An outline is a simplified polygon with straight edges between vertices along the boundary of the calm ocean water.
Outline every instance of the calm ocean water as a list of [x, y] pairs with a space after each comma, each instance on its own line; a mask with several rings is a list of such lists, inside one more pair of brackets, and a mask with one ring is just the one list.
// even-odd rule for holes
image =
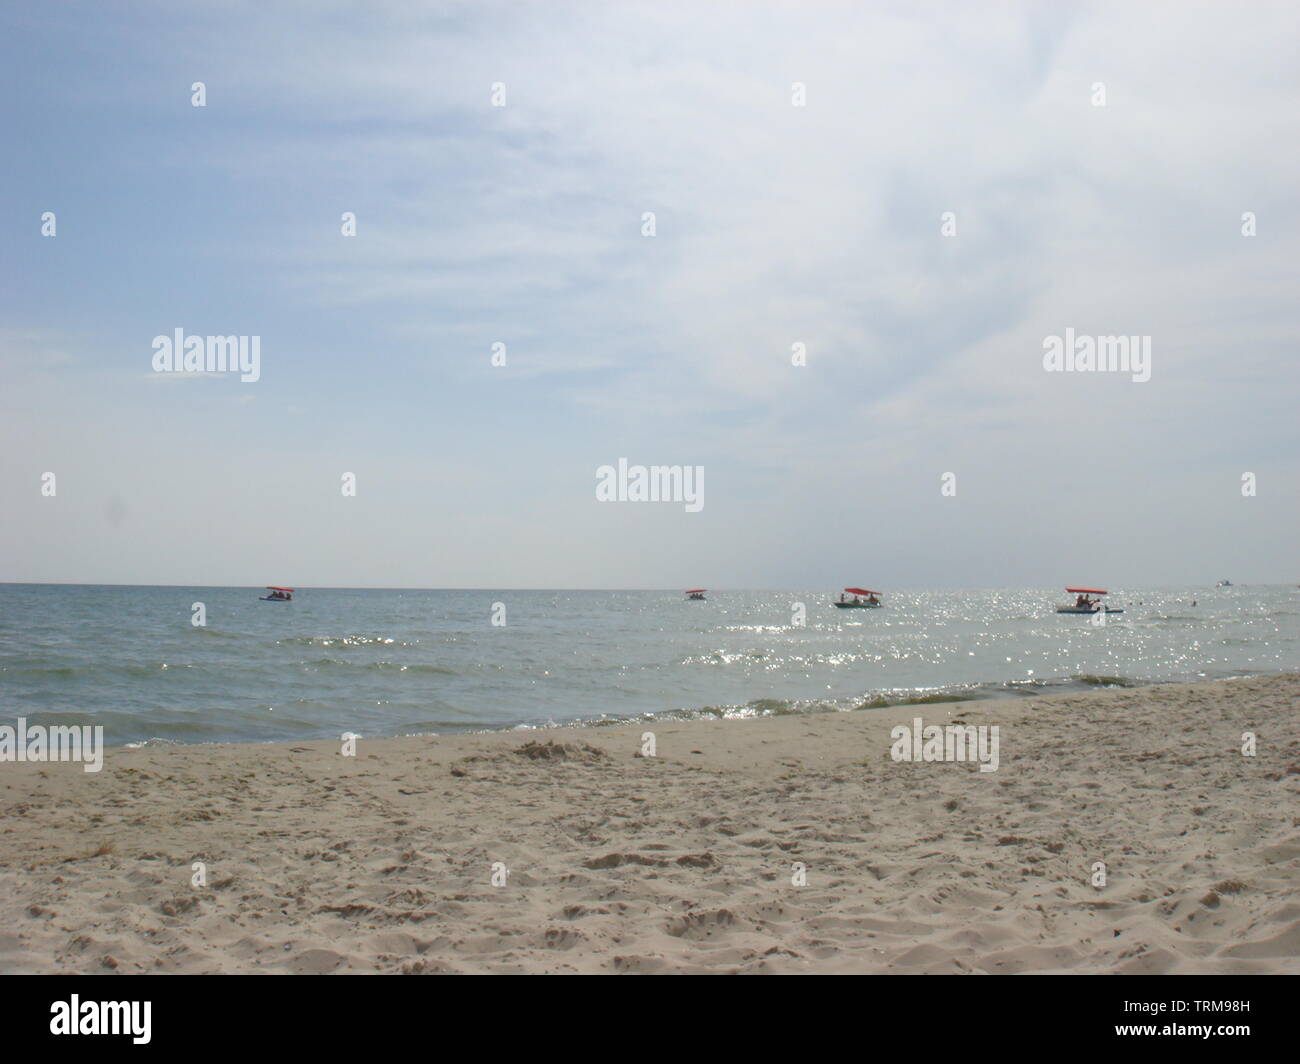
[[[745, 715], [864, 708], [942, 693], [988, 698], [1108, 684], [1182, 681], [1285, 671], [1300, 668], [1300, 589], [1282, 586], [1119, 589], [1108, 600], [1128, 611], [1095, 628], [1088, 617], [1053, 613], [1069, 597], [1059, 589], [891, 592], [882, 610], [835, 610], [829, 592], [713, 591], [706, 602], [689, 602], [678, 592], [301, 590], [292, 605], [258, 602], [259, 589], [0, 585], [0, 723], [100, 723], [110, 745], [148, 741], [259, 741], [336, 737], [346, 730], [377, 736], [630, 719], [644, 714]], [[193, 602], [206, 605], [207, 627], [191, 625]], [[491, 626], [493, 602], [505, 603], [506, 626]], [[794, 602], [807, 604], [806, 627], [791, 623]]]

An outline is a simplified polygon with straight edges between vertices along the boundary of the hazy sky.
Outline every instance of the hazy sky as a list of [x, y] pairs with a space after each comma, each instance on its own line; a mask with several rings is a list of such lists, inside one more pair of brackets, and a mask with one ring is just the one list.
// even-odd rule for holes
[[[7, 4], [0, 11], [0, 492], [0, 581], [473, 587], [899, 587], [1298, 581], [1300, 170], [1300, 34], [1294, 4], [693, 3]], [[261, 380], [154, 373], [152, 339], [185, 333], [260, 336]], [[703, 466], [705, 505], [597, 502], [596, 468], [618, 462]], [[1150, 336], [1152, 377], [1043, 370], [1044, 338], [1065, 333]], [[57, 496], [41, 495], [43, 473], [56, 473]], [[356, 473], [356, 497], [340, 492], [342, 473]], [[342, 213], [356, 214], [357, 235], [341, 235]], [[956, 496], [940, 494], [943, 473], [956, 473]]]

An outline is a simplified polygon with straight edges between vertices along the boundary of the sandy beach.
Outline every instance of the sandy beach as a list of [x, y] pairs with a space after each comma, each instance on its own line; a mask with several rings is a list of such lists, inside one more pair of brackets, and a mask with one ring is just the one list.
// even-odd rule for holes
[[[839, 713], [366, 740], [347, 758], [337, 742], [111, 748], [99, 774], [72, 764], [0, 764], [0, 972], [229, 972], [1253, 973], [1300, 972], [1300, 674], [1273, 677]], [[927, 724], [998, 725], [1000, 754], [996, 772], [968, 763], [893, 761], [891, 729], [919, 717]], [[1257, 755], [1242, 756], [1243, 731], [1256, 733]], [[641, 756], [643, 732], [654, 732], [655, 756]], [[205, 862], [206, 883], [193, 887], [193, 862]], [[1093, 886], [1097, 862], [1105, 863], [1106, 886]]]

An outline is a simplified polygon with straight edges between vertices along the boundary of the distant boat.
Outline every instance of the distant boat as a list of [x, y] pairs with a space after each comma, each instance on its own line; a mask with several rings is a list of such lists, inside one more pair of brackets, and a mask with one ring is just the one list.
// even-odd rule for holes
[[1076, 603], [1072, 606], [1058, 607], [1055, 611], [1059, 614], [1093, 614], [1103, 611], [1108, 614], [1124, 613], [1122, 608], [1103, 607], [1100, 601], [1100, 597], [1108, 594], [1107, 590], [1091, 588], [1075, 587], [1065, 587], [1066, 591], [1076, 595]]
[[1233, 586], [1230, 580], [1221, 580], [1215, 585], [1218, 587], [1229, 587]]
[[708, 589], [692, 589], [687, 591], [686, 590], [687, 599], [694, 601], [705, 601], [705, 591]]
[[269, 586], [265, 589], [271, 592], [271, 595], [260, 597], [259, 601], [278, 602], [288, 602], [293, 600], [294, 589], [282, 587]]
[[[880, 592], [866, 589], [849, 587], [845, 589], [839, 600], [832, 602], [836, 608], [878, 608], [882, 605], [879, 599]], [[851, 600], [846, 598], [849, 593], [854, 596]]]

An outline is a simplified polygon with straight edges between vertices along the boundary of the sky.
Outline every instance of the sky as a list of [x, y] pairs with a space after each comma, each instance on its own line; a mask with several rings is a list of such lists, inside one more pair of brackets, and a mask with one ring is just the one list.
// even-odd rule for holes
[[[1291, 4], [804, 3], [10, 3], [0, 14], [0, 581], [263, 586], [892, 588], [1300, 582], [1298, 477], [1300, 26]], [[261, 375], [155, 372], [155, 336], [257, 336]], [[598, 468], [630, 464], [702, 467], [704, 504], [597, 500]], [[1151, 374], [1045, 370], [1044, 343], [1066, 334], [1147, 338]]]

